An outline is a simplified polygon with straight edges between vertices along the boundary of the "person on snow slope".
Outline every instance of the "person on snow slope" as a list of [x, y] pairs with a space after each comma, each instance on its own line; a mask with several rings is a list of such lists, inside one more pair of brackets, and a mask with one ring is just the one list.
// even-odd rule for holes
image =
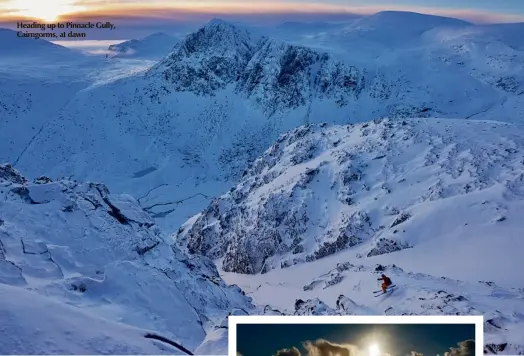
[[386, 293], [388, 287], [392, 285], [392, 283], [391, 279], [384, 274], [382, 274], [380, 278], [377, 280], [382, 280], [383, 282], [381, 286], [383, 293]]

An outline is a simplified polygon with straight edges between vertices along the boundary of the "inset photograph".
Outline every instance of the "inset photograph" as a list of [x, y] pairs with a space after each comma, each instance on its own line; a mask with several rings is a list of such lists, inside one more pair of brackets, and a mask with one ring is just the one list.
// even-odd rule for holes
[[247, 317], [230, 317], [230, 343], [229, 352], [230, 356], [343, 356], [470, 356], [483, 354], [482, 325], [482, 317], [427, 317], [364, 317], [360, 316], [312, 317], [275, 316]]

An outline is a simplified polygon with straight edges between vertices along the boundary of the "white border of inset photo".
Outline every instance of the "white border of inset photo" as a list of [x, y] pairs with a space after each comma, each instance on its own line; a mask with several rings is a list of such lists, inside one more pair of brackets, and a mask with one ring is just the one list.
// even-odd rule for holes
[[228, 321], [228, 356], [237, 356], [237, 325], [240, 324], [475, 324], [475, 355], [479, 356], [483, 355], [484, 343], [484, 318], [482, 315], [478, 316], [397, 316], [358, 316], [354, 315], [346, 316], [285, 316], [265, 315], [259, 316], [252, 315], [248, 316], [229, 316]]

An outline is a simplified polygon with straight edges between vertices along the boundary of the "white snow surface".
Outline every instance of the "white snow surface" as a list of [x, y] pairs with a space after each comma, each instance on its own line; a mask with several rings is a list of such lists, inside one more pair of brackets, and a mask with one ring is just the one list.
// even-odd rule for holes
[[[209, 344], [207, 335], [223, 324], [223, 320], [235, 307], [247, 311], [252, 308], [249, 298], [242, 295], [238, 287], [226, 285], [220, 278], [212, 261], [197, 256], [189, 257], [170, 244], [169, 239], [132, 197], [125, 195], [111, 195], [104, 185], [61, 180], [53, 183], [43, 176], [30, 183], [9, 165], [0, 165], [0, 284], [3, 303], [0, 308], [2, 337], [0, 352], [5, 354], [26, 353], [73, 353], [77, 354], [120, 353], [173, 353], [174, 348], [167, 343], [144, 338], [149, 333], [162, 336], [182, 346], [177, 352], [193, 351], [205, 340]], [[62, 342], [57, 338], [61, 335], [66, 338]]]
[[124, 324], [108, 320], [44, 296], [40, 296], [24, 289], [0, 284], [0, 295], [2, 299], [0, 306], [0, 315], [2, 319], [0, 330], [2, 341], [0, 348], [2, 354], [141, 354], [186, 354], [166, 343], [144, 338], [148, 331], [134, 328]]
[[[443, 119], [384, 120], [346, 126], [312, 125], [300, 127], [283, 136], [248, 168], [240, 183], [183, 226], [175, 238], [192, 253], [204, 254], [218, 260], [225, 281], [239, 285], [259, 305], [267, 305], [285, 313], [304, 312], [310, 307], [294, 309], [295, 299], [318, 300], [326, 304], [318, 313], [383, 314], [397, 315], [412, 314], [481, 314], [486, 316], [486, 348], [487, 352], [507, 353], [524, 352], [521, 334], [524, 327], [524, 279], [521, 273], [522, 260], [519, 252], [524, 248], [522, 215], [524, 211], [524, 136], [521, 130], [510, 124], [493, 121], [474, 121]], [[374, 298], [372, 292], [378, 288], [376, 265], [397, 266], [384, 268], [399, 288], [390, 296]], [[351, 298], [351, 311], [335, 310], [339, 295]]]

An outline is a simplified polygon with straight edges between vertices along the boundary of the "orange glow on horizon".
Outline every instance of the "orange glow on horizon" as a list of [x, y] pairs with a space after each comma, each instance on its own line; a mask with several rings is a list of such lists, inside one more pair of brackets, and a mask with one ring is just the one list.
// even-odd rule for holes
[[360, 6], [344, 5], [315, 2], [293, 3], [286, 2], [268, 1], [239, 2], [238, 0], [227, 2], [214, 1], [184, 2], [175, 3], [165, 0], [143, 4], [110, 2], [106, 3], [99, 1], [91, 3], [81, 0], [8, 0], [0, 3], [0, 20], [8, 20], [16, 18], [33, 18], [49, 22], [64, 19], [104, 17], [131, 17], [160, 18], [177, 20], [177, 11], [180, 15], [203, 14], [217, 15], [228, 14], [236, 15], [283, 14], [339, 14], [350, 13], [366, 15], [386, 10], [401, 11], [408, 11], [467, 19], [485, 19], [494, 22], [524, 22], [524, 17], [519, 15], [483, 12], [471, 9], [453, 9], [421, 7], [411, 7], [399, 5], [385, 6]]
[[10, 16], [17, 16], [40, 19], [44, 22], [52, 22], [57, 20], [62, 15], [73, 12], [81, 11], [86, 9], [86, 7], [76, 4], [76, 0], [47, 0], [43, 1], [27, 0], [8, 0], [1, 6], [8, 10]]
[[111, 4], [106, 6], [92, 9], [86, 13], [112, 14], [116, 15], [137, 14], [147, 16], [159, 12], [166, 11], [180, 11], [185, 13], [208, 14], [244, 14], [299, 13], [346, 13], [353, 12], [354, 7], [331, 4], [309, 3], [302, 3], [298, 8], [296, 3], [274, 2], [255, 3], [255, 2], [245, 3], [247, 2], [230, 3], [203, 1], [198, 2], [182, 4], [128, 4], [124, 6]]

